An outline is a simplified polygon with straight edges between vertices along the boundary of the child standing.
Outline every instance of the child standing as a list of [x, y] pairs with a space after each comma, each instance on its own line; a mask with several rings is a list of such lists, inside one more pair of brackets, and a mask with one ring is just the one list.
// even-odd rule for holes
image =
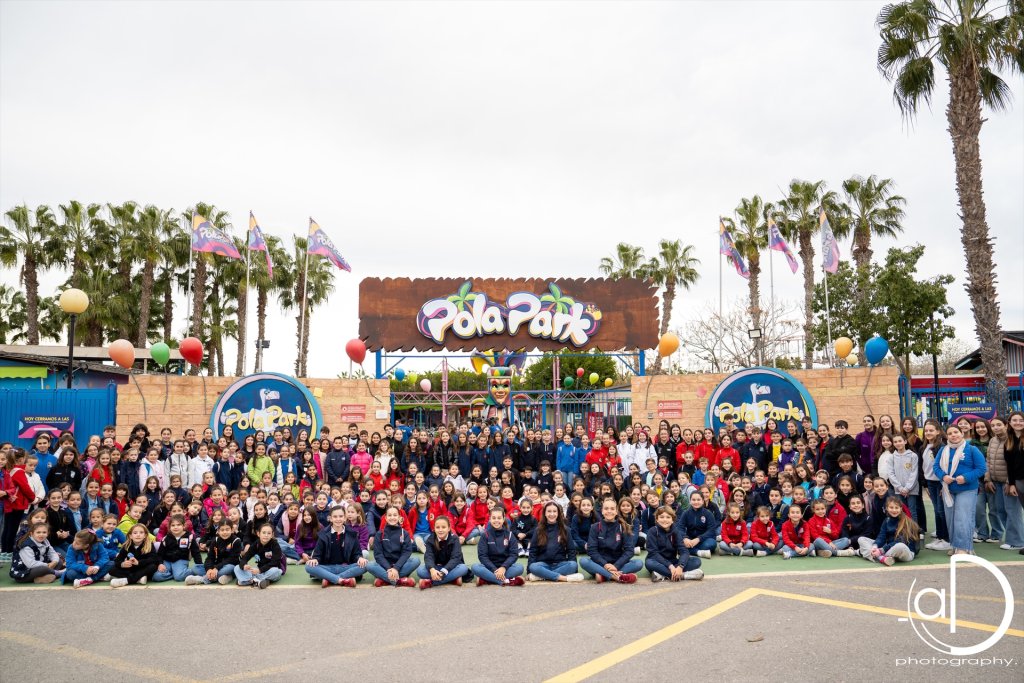
[[[491, 512], [488, 527], [485, 531], [478, 546], [479, 562], [472, 567], [472, 572], [477, 578], [477, 586], [488, 584], [504, 586], [520, 586], [525, 583], [521, 576], [524, 569], [517, 561], [519, 554], [519, 545], [515, 533], [507, 528], [505, 509], [497, 505]], [[525, 514], [519, 517], [527, 517], [532, 520], [532, 516]]]
[[141, 524], [135, 524], [129, 531], [127, 540], [121, 548], [114, 560], [114, 564], [109, 573], [112, 578], [110, 584], [112, 588], [117, 588], [132, 584], [145, 585], [154, 574], [159, 563], [159, 558], [154, 550], [152, 537], [145, 526]]

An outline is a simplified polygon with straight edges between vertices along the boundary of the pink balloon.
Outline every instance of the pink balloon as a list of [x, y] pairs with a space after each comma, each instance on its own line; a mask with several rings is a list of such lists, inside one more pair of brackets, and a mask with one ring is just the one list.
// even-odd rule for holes
[[123, 368], [128, 369], [133, 366], [135, 358], [135, 350], [133, 344], [127, 340], [123, 339], [118, 339], [110, 344], [108, 348], [108, 355], [117, 365]]
[[577, 368], [576, 373], [577, 377], [583, 378], [584, 372], [585, 372], [584, 368], [580, 367], [581, 368]]
[[431, 380], [425, 378], [420, 381], [420, 387], [423, 392], [429, 393], [431, 390]]

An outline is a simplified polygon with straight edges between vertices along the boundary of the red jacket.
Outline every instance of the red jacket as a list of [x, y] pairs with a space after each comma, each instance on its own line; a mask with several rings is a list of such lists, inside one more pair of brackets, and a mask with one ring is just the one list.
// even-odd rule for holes
[[5, 511], [26, 511], [35, 499], [35, 494], [22, 467], [17, 466], [3, 474], [3, 487], [9, 494], [1, 499]]
[[675, 456], [677, 469], [681, 467], [685, 462], [684, 456], [686, 452], [694, 452], [694, 444], [688, 444], [684, 441], [677, 446]]
[[694, 448], [694, 463], [699, 466], [700, 457], [707, 457], [709, 469], [711, 465], [718, 464], [717, 449], [706, 441], [702, 441]]
[[746, 524], [742, 518], [736, 521], [726, 518], [721, 525], [721, 540], [728, 544], [745, 544], [749, 541], [749, 536]]
[[431, 526], [433, 526], [433, 521], [437, 516], [449, 514], [449, 509], [442, 500], [438, 499], [437, 501], [428, 502], [428, 506], [431, 516]]
[[[401, 517], [401, 525], [412, 537], [413, 533], [412, 527], [410, 525], [408, 516], [404, 510], [399, 509], [398, 511]], [[383, 514], [380, 519], [380, 523], [377, 531], [383, 531], [383, 530], [387, 524], [386, 518]]]
[[790, 519], [787, 519], [782, 526], [782, 540], [784, 545], [790, 548], [794, 549], [798, 546], [809, 547], [811, 542], [807, 523], [800, 522], [795, 529]]
[[599, 449], [591, 448], [585, 459], [587, 464], [597, 464], [604, 467], [607, 456], [607, 450], [603, 447]]
[[845, 509], [838, 501], [833, 503], [829, 509], [827, 510], [826, 517], [831, 521], [833, 529], [842, 529], [845, 518], [847, 514]]
[[487, 524], [489, 519], [489, 510], [486, 501], [483, 501], [477, 498], [470, 505], [470, 519], [474, 526], [482, 526]]
[[821, 517], [814, 515], [805, 523], [811, 541], [821, 538], [827, 542], [831, 543], [841, 536], [842, 526], [836, 526], [828, 516]]
[[459, 537], [466, 537], [470, 531], [474, 528], [471, 518], [471, 507], [467, 503], [460, 514], [453, 505], [449, 510], [452, 522], [452, 531]]
[[764, 545], [771, 544], [778, 548], [779, 540], [779, 535], [770, 519], [766, 524], [761, 522], [759, 519], [755, 519], [752, 524], [749, 533], [750, 541]]
[[514, 519], [520, 517], [521, 512], [519, 507], [514, 498], [502, 498], [501, 501], [505, 509], [507, 517], [510, 519]]
[[718, 464], [721, 467], [722, 460], [727, 457], [731, 459], [734, 472], [742, 469], [742, 464], [740, 461], [741, 457], [735, 448], [730, 447], [728, 448], [723, 448], [719, 449], [716, 455]]

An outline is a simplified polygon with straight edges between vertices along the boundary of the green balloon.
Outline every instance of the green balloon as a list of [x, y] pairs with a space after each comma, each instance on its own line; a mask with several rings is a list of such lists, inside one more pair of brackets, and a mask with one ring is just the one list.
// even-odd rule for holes
[[567, 389], [572, 387], [574, 383], [574, 378], [570, 376], [568, 376], [564, 378], [563, 382], [563, 386]]
[[152, 359], [161, 367], [163, 367], [168, 363], [170, 354], [170, 349], [166, 343], [160, 342], [153, 345], [150, 350]]

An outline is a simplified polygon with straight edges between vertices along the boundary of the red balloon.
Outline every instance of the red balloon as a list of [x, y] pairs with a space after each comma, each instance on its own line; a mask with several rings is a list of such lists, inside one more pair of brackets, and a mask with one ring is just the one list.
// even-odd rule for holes
[[584, 368], [580, 367], [581, 368], [577, 368], [576, 373], [577, 377], [583, 378], [584, 372], [585, 372]]
[[133, 366], [135, 358], [135, 350], [133, 344], [127, 340], [123, 339], [118, 339], [110, 344], [108, 348], [108, 355], [116, 364], [123, 368], [128, 369]]
[[365, 359], [367, 351], [365, 343], [360, 339], [356, 338], [347, 342], [345, 349], [348, 356], [352, 361], [358, 364], [362, 364]]
[[199, 365], [202, 361], [204, 351], [202, 343], [198, 338], [192, 337], [187, 337], [180, 342], [179, 350], [183, 358], [192, 365]]

